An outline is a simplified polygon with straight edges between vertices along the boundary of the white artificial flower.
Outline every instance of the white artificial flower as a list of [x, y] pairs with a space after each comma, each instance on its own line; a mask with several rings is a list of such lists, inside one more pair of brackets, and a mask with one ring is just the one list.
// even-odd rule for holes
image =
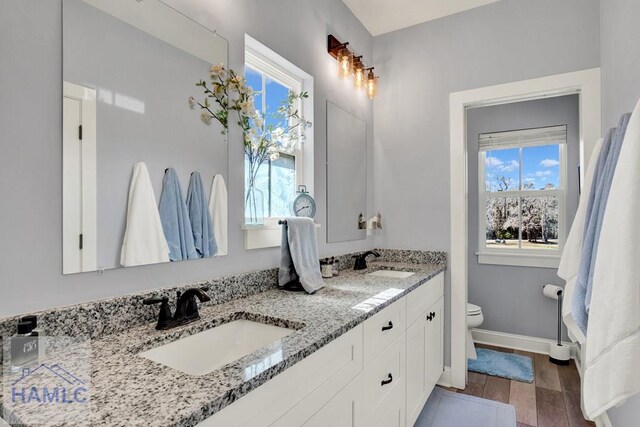
[[211, 122], [212, 116], [208, 113], [206, 111], [202, 111], [201, 114], [201, 119], [205, 124], [209, 125]]
[[284, 129], [281, 128], [281, 127], [277, 127], [279, 128], [274, 129], [271, 134], [272, 134], [272, 138], [276, 139], [276, 140], [281, 138], [284, 134]]
[[224, 69], [224, 66], [221, 62], [220, 64], [212, 66], [210, 72], [212, 77], [217, 77], [221, 75]]
[[194, 108], [196, 104], [196, 101], [194, 97], [192, 96], [190, 96], [188, 101], [189, 103], [190, 108]]

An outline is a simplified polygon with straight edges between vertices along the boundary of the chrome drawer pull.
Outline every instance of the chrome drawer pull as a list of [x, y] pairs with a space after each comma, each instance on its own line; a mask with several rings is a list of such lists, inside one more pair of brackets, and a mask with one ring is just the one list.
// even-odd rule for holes
[[389, 321], [387, 326], [384, 326], [382, 327], [382, 331], [386, 331], [392, 329], [394, 325], [393, 325], [392, 321]]
[[381, 381], [381, 386], [384, 386], [391, 383], [393, 380], [392, 374], [390, 372], [388, 375], [388, 379], [384, 380]]

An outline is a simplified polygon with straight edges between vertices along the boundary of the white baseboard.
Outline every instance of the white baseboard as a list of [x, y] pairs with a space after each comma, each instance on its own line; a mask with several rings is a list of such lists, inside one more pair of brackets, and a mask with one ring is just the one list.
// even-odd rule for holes
[[[519, 350], [549, 355], [549, 351], [550, 345], [555, 345], [555, 340], [546, 339], [506, 333], [473, 328], [472, 333], [475, 342], [482, 344]], [[577, 347], [574, 343], [566, 342], [561, 343], [571, 348], [571, 358], [575, 359], [577, 352]]]
[[451, 388], [451, 370], [450, 366], [445, 366], [442, 374], [437, 384], [438, 385], [443, 386], [441, 387]]

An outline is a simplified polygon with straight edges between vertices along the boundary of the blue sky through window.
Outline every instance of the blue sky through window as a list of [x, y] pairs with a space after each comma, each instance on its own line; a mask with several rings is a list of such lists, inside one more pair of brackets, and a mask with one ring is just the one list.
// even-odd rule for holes
[[520, 165], [520, 149], [516, 148], [487, 151], [485, 161], [485, 176], [487, 191], [518, 190], [519, 186], [520, 169], [522, 169], [522, 189], [542, 190], [551, 185], [555, 188], [560, 187], [559, 155], [560, 151], [559, 145], [542, 145], [522, 148], [522, 165]]
[[[267, 160], [258, 171], [255, 184], [263, 196], [264, 212], [265, 217], [283, 217], [291, 215], [291, 204], [296, 195], [296, 183], [295, 160], [294, 155], [281, 154], [277, 160], [273, 161]], [[279, 127], [285, 127], [285, 123], [279, 123], [283, 119], [274, 117], [278, 109], [288, 98], [290, 89], [264, 74], [249, 67], [245, 68], [245, 77], [248, 85], [255, 91], [260, 93], [254, 97], [255, 108], [263, 114], [267, 126], [271, 125], [275, 128]], [[246, 170], [248, 170], [248, 161], [246, 160]]]

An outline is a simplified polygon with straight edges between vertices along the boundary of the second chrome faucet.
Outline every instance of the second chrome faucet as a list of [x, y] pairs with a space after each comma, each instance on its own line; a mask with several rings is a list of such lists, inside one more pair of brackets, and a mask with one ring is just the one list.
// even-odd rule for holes
[[196, 298], [201, 302], [205, 302], [210, 301], [210, 297], [205, 292], [206, 288], [190, 288], [182, 293], [179, 290], [177, 294], [176, 312], [172, 315], [169, 305], [169, 298], [165, 297], [154, 297], [143, 300], [144, 305], [161, 304], [156, 329], [159, 330], [165, 330], [190, 323], [200, 319]]

